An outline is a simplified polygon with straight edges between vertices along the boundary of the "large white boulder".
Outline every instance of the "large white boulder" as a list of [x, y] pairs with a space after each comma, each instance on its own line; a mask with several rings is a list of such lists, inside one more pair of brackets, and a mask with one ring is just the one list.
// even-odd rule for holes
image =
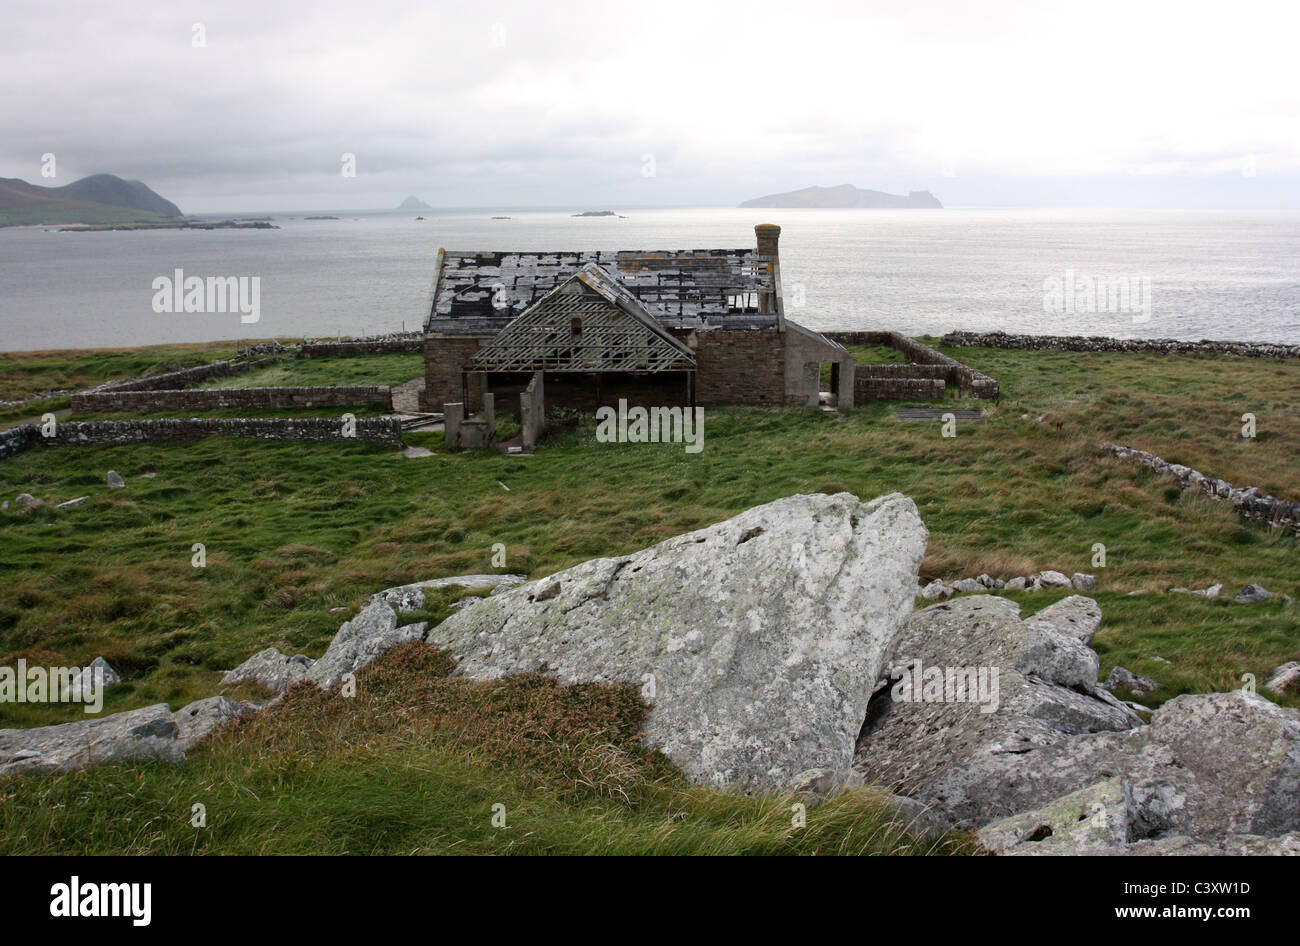
[[632, 555], [594, 560], [475, 603], [427, 632], [428, 643], [450, 650], [459, 662], [456, 673], [483, 680], [526, 671], [551, 674], [563, 682], [602, 681], [635, 684], [652, 706], [645, 737], [694, 779], [761, 789], [781, 787], [808, 769], [847, 772], [871, 693], [913, 604], [919, 566], [929, 537], [911, 500], [896, 493], [865, 503], [849, 493], [793, 496], [751, 509], [717, 525], [677, 537]]

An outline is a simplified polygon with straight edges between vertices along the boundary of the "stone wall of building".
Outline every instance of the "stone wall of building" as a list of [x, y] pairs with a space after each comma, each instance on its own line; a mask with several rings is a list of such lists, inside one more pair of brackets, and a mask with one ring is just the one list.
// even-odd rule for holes
[[698, 332], [696, 387], [696, 403], [702, 405], [720, 405], [735, 404], [780, 406], [786, 404], [785, 363], [785, 346], [782, 334], [777, 329], [757, 329], [753, 330], [719, 330]]
[[355, 386], [277, 387], [179, 390], [101, 390], [74, 394], [70, 400], [73, 413], [128, 411], [208, 410], [242, 408], [271, 410], [276, 409], [379, 405], [391, 410], [391, 392], [388, 386], [367, 385]]
[[1167, 339], [1119, 339], [1106, 337], [1018, 335], [996, 332], [986, 333], [954, 332], [943, 336], [941, 343], [946, 347], [986, 347], [1008, 349], [1082, 351], [1087, 352], [1151, 352], [1165, 354], [1224, 354], [1263, 358], [1300, 358], [1300, 346], [1274, 343], [1219, 341], [1208, 340], [1190, 341]]
[[[874, 346], [878, 345], [891, 347], [901, 352], [917, 366], [941, 366], [946, 372], [944, 378], [947, 386], [971, 397], [997, 400], [999, 396], [999, 387], [996, 380], [921, 342], [896, 332], [825, 332], [826, 337], [845, 345]], [[858, 366], [855, 371], [859, 371], [868, 366]]]
[[[942, 400], [945, 396], [947, 383], [941, 378], [911, 377], [903, 375], [889, 377], [867, 376], [855, 372], [855, 403], [861, 403], [873, 400]], [[901, 368], [930, 366], [895, 366]]]
[[447, 402], [465, 403], [468, 413], [474, 413], [482, 408], [482, 391], [479, 383], [471, 379], [470, 390], [465, 392], [462, 381], [462, 369], [479, 349], [482, 340], [475, 337], [435, 337], [423, 339], [426, 380], [425, 390], [421, 400], [421, 409], [430, 412], [442, 412]]

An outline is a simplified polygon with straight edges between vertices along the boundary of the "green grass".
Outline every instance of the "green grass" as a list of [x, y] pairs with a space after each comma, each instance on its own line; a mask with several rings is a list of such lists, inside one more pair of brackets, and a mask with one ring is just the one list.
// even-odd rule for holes
[[423, 356], [419, 353], [394, 354], [321, 358], [298, 358], [240, 374], [195, 385], [201, 388], [224, 388], [343, 385], [380, 385], [397, 386], [424, 375]]
[[[970, 851], [970, 843], [956, 837], [931, 842], [909, 838], [876, 796], [848, 793], [808, 810], [806, 827], [793, 826], [792, 797], [747, 798], [689, 785], [665, 758], [643, 747], [637, 732], [647, 710], [631, 688], [597, 684], [562, 687], [543, 677], [523, 676], [482, 683], [447, 677], [452, 661], [432, 648], [413, 643], [393, 650], [358, 675], [358, 693], [351, 700], [303, 686], [257, 716], [219, 733], [182, 765], [119, 765], [54, 777], [0, 779], [0, 849], [6, 854], [449, 854], [536, 853], [559, 854], [884, 854]], [[207, 827], [190, 826], [195, 803], [206, 808]], [[494, 806], [500, 805], [505, 825], [493, 825]]]
[[191, 367], [232, 357], [235, 352], [236, 342], [213, 342], [209, 343], [168, 345], [136, 349], [106, 349], [83, 352], [59, 350], [32, 352], [0, 352], [0, 400], [15, 400], [44, 390], [78, 390], [120, 377]]
[[[220, 673], [266, 645], [317, 656], [364, 596], [391, 585], [442, 575], [490, 571], [493, 543], [507, 545], [507, 570], [539, 576], [596, 556], [625, 553], [791, 493], [847, 490], [865, 498], [898, 490], [914, 498], [932, 536], [921, 577], [1014, 576], [1046, 568], [1097, 573], [1105, 622], [1097, 640], [1104, 676], [1117, 662], [1164, 685], [1142, 701], [1153, 706], [1179, 693], [1224, 690], [1300, 655], [1298, 609], [1279, 600], [1253, 606], [1164, 594], [1167, 587], [1224, 583], [1227, 596], [1249, 581], [1298, 598], [1297, 540], [1239, 519], [1230, 506], [1185, 493], [1141, 467], [1098, 455], [1097, 441], [1119, 441], [1280, 496], [1300, 500], [1300, 408], [1293, 402], [1300, 365], [1244, 359], [957, 349], [950, 353], [1000, 381], [1004, 399], [985, 420], [959, 425], [956, 439], [941, 438], [939, 424], [894, 421], [892, 404], [874, 404], [837, 417], [812, 409], [706, 408], [704, 452], [689, 456], [680, 446], [597, 444], [591, 418], [558, 432], [531, 458], [445, 453], [439, 435], [410, 435], [440, 455], [410, 461], [383, 447], [211, 439], [195, 445], [33, 450], [0, 464], [0, 498], [26, 491], [55, 502], [90, 493], [90, 504], [60, 513], [48, 507], [0, 512], [0, 659], [69, 665], [103, 655], [128, 678], [108, 695], [110, 712], [166, 700], [174, 706], [216, 692]], [[0, 848], [59, 851], [112, 838], [104, 850], [250, 850], [273, 843], [273, 824], [304, 850], [433, 850], [462, 837], [465, 850], [595, 850], [607, 833], [622, 850], [671, 850], [695, 834], [675, 829], [678, 805], [724, 850], [727, 835], [764, 822], [770, 801], [737, 801], [650, 787], [626, 799], [578, 800], [529, 786], [514, 838], [470, 828], [480, 802], [527, 776], [527, 765], [481, 770], [454, 745], [383, 737], [374, 753], [330, 744], [286, 763], [259, 762], [255, 741], [224, 743], [192, 767], [126, 766], [90, 773], [26, 780], [22, 792], [8, 792]], [[209, 790], [228, 805], [251, 789], [267, 800], [228, 834], [196, 835], [184, 827], [187, 798]], [[76, 717], [68, 707], [2, 706], [0, 725], [34, 725]], [[1063, 593], [1013, 594], [1028, 613], [1061, 598]], [[384, 842], [368, 849], [362, 839], [377, 823], [356, 806], [374, 805]], [[1259, 417], [1259, 439], [1242, 441], [1239, 417], [1248, 410]], [[126, 490], [105, 490], [108, 468], [127, 476]], [[189, 563], [196, 541], [207, 545], [207, 568]], [[1093, 544], [1107, 545], [1107, 567], [1092, 567]], [[805, 850], [766, 839], [746, 850]], [[178, 826], [159, 820], [179, 805]]]
[[848, 345], [847, 349], [854, 357], [855, 363], [866, 364], [910, 364], [910, 359], [900, 351], [892, 347], [883, 345]]

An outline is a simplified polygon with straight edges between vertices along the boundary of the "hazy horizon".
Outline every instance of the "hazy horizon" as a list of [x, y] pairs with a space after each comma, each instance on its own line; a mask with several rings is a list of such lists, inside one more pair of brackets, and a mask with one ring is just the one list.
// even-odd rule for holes
[[[76, 0], [57, 7], [21, 0], [8, 8], [0, 46], [0, 94], [7, 131], [0, 145], [0, 175], [56, 186], [99, 172], [140, 180], [190, 214], [384, 211], [412, 194], [438, 209], [603, 209], [731, 206], [767, 194], [841, 182], [897, 194], [929, 189], [949, 208], [1300, 209], [1300, 92], [1289, 66], [1300, 8], [1277, 2], [1239, 3], [1228, 16], [1212, 4], [1006, 3], [973, 11], [957, 2], [782, 5], [764, 2], [617, 8], [582, 2], [539, 8], [509, 1], [481, 9], [380, 0], [362, 7], [340, 1], [268, 7], [248, 0], [182, 9], [117, 8]], [[56, 176], [41, 175], [53, 154]]]

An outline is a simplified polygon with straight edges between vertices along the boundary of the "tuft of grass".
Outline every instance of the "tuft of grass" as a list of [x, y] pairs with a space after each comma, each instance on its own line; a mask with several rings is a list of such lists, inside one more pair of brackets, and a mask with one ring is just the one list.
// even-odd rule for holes
[[[529, 674], [481, 683], [451, 676], [452, 659], [427, 645], [414, 643], [395, 648], [361, 672], [352, 699], [302, 684], [260, 713], [217, 732], [182, 765], [122, 764], [63, 774], [0, 777], [0, 850], [7, 854], [169, 855], [174, 854], [880, 854], [974, 853], [969, 836], [926, 838], [911, 836], [882, 796], [869, 792], [846, 792], [807, 810], [807, 826], [796, 827], [791, 796], [748, 797], [690, 785], [661, 754], [643, 746], [639, 733], [648, 711], [632, 687], [603, 684], [560, 685], [551, 679]], [[189, 823], [195, 803], [205, 807], [208, 827], [196, 829]]]

